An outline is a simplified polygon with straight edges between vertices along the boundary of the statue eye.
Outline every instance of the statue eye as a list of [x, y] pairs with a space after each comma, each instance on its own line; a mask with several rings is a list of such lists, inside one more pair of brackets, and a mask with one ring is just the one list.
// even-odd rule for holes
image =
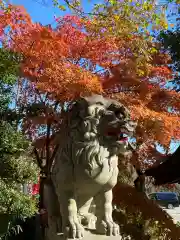
[[109, 119], [109, 121], [113, 120], [115, 117], [115, 115], [113, 111], [108, 111], [110, 110], [106, 111], [105, 111], [104, 115], [106, 119]]
[[123, 105], [113, 104], [115, 103], [111, 104], [108, 108], [108, 110], [113, 112], [116, 117], [121, 119], [126, 118], [126, 109]]
[[124, 112], [121, 108], [116, 108], [118, 109], [114, 109], [114, 111], [113, 111], [116, 117], [120, 118], [124, 118], [125, 117]]
[[104, 106], [104, 104], [100, 102], [96, 102], [96, 105]]
[[115, 115], [117, 115], [121, 114], [121, 113], [120, 109], [118, 109], [114, 111]]

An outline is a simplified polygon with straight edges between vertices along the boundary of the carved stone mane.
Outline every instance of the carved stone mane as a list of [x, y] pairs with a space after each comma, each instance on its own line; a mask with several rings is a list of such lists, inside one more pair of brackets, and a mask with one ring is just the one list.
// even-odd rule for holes
[[[61, 151], [62, 157], [61, 159], [65, 157], [64, 161], [71, 161], [75, 164], [80, 164], [85, 166], [89, 168], [89, 170], [96, 168], [94, 167], [102, 166], [103, 161], [107, 158], [105, 156], [109, 157], [109, 153], [107, 148], [99, 144], [98, 133], [97, 127], [98, 127], [100, 115], [103, 110], [104, 112], [104, 107], [99, 105], [93, 106], [91, 110], [92, 110], [91, 115], [84, 118], [81, 117], [84, 113], [80, 113], [81, 115], [74, 114], [74, 110], [75, 111], [79, 112], [78, 105], [74, 106], [70, 115], [71, 118], [67, 126], [67, 132], [68, 132], [65, 145]], [[76, 153], [74, 154], [71, 157], [71, 153]]]

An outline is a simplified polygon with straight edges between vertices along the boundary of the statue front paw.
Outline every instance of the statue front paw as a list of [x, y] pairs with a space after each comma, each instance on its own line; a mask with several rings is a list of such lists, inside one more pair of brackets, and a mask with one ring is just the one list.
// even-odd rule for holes
[[77, 221], [74, 221], [74, 220], [70, 222], [69, 226], [66, 230], [66, 234], [65, 235], [69, 237], [67, 238], [74, 239], [82, 239], [84, 236], [84, 229], [82, 225]]
[[106, 220], [104, 220], [98, 223], [97, 221], [96, 228], [97, 232], [100, 234], [111, 236], [116, 236], [120, 234], [119, 225], [112, 221]]
[[97, 219], [95, 215], [91, 213], [87, 213], [89, 214], [85, 214], [80, 216], [80, 220], [81, 224], [89, 229], [94, 229], [96, 224], [96, 219]]

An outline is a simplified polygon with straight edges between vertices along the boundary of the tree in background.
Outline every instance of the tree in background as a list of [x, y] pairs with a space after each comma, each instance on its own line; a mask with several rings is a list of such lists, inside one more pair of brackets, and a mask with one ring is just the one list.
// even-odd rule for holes
[[0, 226], [0, 239], [7, 239], [7, 236], [19, 230], [17, 224], [17, 220], [27, 218], [25, 217], [30, 217], [36, 213], [36, 202], [32, 201], [31, 196], [29, 196], [22, 191], [22, 185], [36, 180], [37, 176], [37, 167], [31, 155], [31, 151], [30, 144], [18, 129], [18, 123], [19, 113], [9, 108], [12, 98], [14, 84], [17, 79], [19, 67], [19, 57], [15, 54], [1, 47], [0, 52], [0, 90], [0, 148]]
[[162, 45], [162, 51], [164, 52], [168, 52], [168, 54], [170, 54], [172, 61], [171, 66], [173, 73], [173, 78], [171, 82], [171, 87], [174, 89], [178, 92], [180, 91], [180, 79], [179, 75], [180, 65], [180, 53], [179, 49], [180, 43], [179, 39], [180, 35], [180, 7], [180, 2], [178, 1], [173, 0], [169, 1], [168, 0], [164, 2], [163, 1], [162, 5], [165, 10], [166, 8], [167, 14], [167, 18], [170, 24], [168, 30], [162, 30], [159, 35], [158, 39]]
[[174, 77], [172, 81], [171, 82], [174, 89], [178, 92], [180, 91], [180, 78], [179, 74], [180, 70], [180, 52], [179, 48], [180, 44], [180, 29], [175, 29], [177, 30], [171, 31], [169, 30], [161, 33], [159, 37], [160, 40], [163, 46], [163, 50], [169, 52], [171, 56], [172, 60], [172, 62], [171, 66], [174, 73]]
[[[19, 54], [24, 58], [21, 62], [21, 77], [17, 84], [18, 97], [16, 102], [24, 114], [22, 128], [25, 134], [33, 141], [36, 158], [44, 175], [48, 177], [52, 161], [58, 147], [57, 134], [61, 129], [61, 125], [66, 112], [77, 97], [93, 93], [100, 93], [117, 99], [128, 107], [131, 111], [133, 118], [139, 122], [136, 134], [136, 145], [138, 146], [134, 161], [142, 166], [149, 165], [159, 157], [156, 147], [156, 142], [167, 148], [172, 138], [179, 139], [179, 118], [176, 113], [179, 109], [179, 98], [178, 94], [165, 88], [165, 84], [172, 79], [172, 73], [168, 66], [170, 62], [169, 56], [159, 50], [159, 45], [151, 35], [147, 28], [150, 24], [157, 29], [166, 25], [163, 19], [163, 14], [156, 15], [154, 6], [151, 1], [142, 4], [138, 2], [133, 4], [129, 1], [108, 1], [107, 3], [96, 5], [91, 15], [68, 16], [57, 18], [57, 26], [54, 30], [50, 25], [45, 27], [38, 23], [33, 23], [30, 17], [23, 8], [19, 8], [11, 5], [4, 9], [1, 15], [1, 34], [3, 41], [3, 46]], [[168, 110], [173, 108], [174, 112]], [[152, 161], [144, 161], [148, 159]]]

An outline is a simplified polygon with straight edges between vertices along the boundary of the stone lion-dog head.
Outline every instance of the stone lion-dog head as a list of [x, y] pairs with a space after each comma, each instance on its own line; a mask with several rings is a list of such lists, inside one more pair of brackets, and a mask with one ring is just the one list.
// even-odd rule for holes
[[[88, 168], [92, 169], [97, 166], [101, 166], [104, 160], [110, 156], [122, 154], [126, 152], [128, 143], [128, 137], [132, 136], [136, 126], [135, 122], [130, 120], [130, 114], [127, 108], [122, 104], [114, 100], [106, 98], [100, 95], [93, 95], [89, 97], [84, 97], [77, 100], [70, 111], [68, 121], [68, 127], [67, 127], [69, 143], [68, 142], [69, 147], [71, 144], [71, 150], [73, 153], [73, 159], [74, 163], [79, 164], [83, 164], [88, 165]], [[67, 146], [66, 149], [67, 152]]]

